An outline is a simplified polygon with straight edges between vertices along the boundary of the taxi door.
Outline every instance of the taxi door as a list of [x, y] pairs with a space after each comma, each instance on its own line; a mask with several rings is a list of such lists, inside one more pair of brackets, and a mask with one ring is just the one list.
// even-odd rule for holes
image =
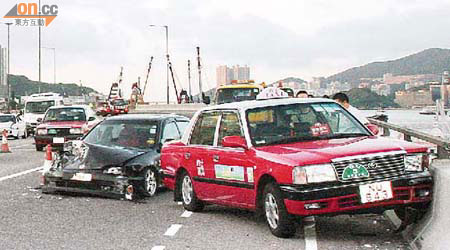
[[219, 121], [220, 113], [215, 111], [206, 111], [199, 115], [192, 132], [187, 146], [185, 147], [184, 156], [184, 166], [186, 166], [193, 181], [194, 189], [198, 198], [203, 200], [212, 201], [216, 188], [212, 182], [214, 178], [213, 161], [212, 155], [215, 140], [218, 121]]
[[212, 198], [218, 203], [225, 204], [232, 204], [238, 206], [247, 207], [254, 202], [254, 188], [253, 171], [255, 166], [248, 155], [246, 149], [240, 148], [222, 147], [222, 139], [226, 136], [240, 136], [244, 137], [243, 129], [237, 112], [233, 111], [224, 111], [219, 122], [218, 130], [215, 143], [216, 147], [211, 151], [209, 157], [211, 157], [212, 165], [206, 167], [214, 172], [214, 182], [217, 188]]

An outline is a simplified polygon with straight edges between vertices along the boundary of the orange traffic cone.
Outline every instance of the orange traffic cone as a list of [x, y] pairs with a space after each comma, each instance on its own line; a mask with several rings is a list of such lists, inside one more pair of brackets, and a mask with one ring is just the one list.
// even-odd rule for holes
[[0, 153], [11, 153], [11, 152], [8, 145], [7, 136], [7, 131], [5, 130], [3, 130], [2, 140], [1, 149]]
[[53, 160], [52, 149], [51, 144], [48, 144], [47, 146], [45, 159], [43, 167], [44, 172], [49, 170], [51, 168]]

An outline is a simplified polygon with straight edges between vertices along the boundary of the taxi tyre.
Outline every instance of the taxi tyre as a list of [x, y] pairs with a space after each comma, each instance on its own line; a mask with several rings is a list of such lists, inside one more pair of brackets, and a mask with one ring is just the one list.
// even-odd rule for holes
[[[193, 187], [192, 179], [191, 178], [187, 172], [183, 172], [180, 179], [178, 180], [182, 183], [179, 183], [180, 187], [180, 190], [183, 206], [186, 210], [196, 212], [202, 211], [204, 207], [204, 203], [199, 200], [198, 199], [195, 193], [195, 191]], [[190, 194], [190, 201], [186, 201], [186, 197], [185, 196], [186, 194]], [[186, 186], [184, 185], [190, 185], [190, 190], [186, 190], [185, 190]], [[186, 191], [188, 193], [183, 194]]]
[[[147, 197], [151, 197], [156, 195], [158, 189], [158, 185], [160, 182], [160, 178], [157, 173], [157, 172], [153, 167], [149, 167], [144, 169], [143, 174], [144, 180], [142, 186], [143, 195]], [[148, 183], [151, 182], [150, 184]], [[151, 186], [148, 185], [153, 185]]]
[[[282, 238], [290, 238], [295, 234], [296, 230], [296, 226], [292, 216], [288, 214], [280, 190], [276, 184], [272, 182], [267, 184], [264, 188], [263, 197], [263, 213], [265, 214], [266, 222], [268, 226], [273, 235]], [[270, 217], [275, 216], [270, 212], [278, 214], [278, 221], [272, 222]], [[267, 207], [270, 203], [276, 206], [271, 208]]]

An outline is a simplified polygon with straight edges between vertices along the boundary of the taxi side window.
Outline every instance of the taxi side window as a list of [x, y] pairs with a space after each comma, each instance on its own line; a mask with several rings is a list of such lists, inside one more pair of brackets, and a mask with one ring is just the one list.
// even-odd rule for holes
[[162, 139], [162, 143], [166, 142], [168, 140], [176, 140], [180, 138], [180, 135], [177, 127], [175, 123], [176, 122], [169, 122], [164, 128]]
[[237, 115], [238, 114], [229, 112], [230, 113], [224, 113], [221, 120], [220, 125], [219, 132], [218, 145], [222, 147], [222, 139], [227, 136], [239, 136], [243, 137], [244, 135], [242, 131], [240, 123]]
[[196, 123], [190, 139], [190, 144], [207, 145], [211, 145], [211, 147], [214, 143], [214, 139], [217, 122], [219, 115], [220, 114], [216, 112], [212, 112], [210, 113], [203, 113], [199, 118]]

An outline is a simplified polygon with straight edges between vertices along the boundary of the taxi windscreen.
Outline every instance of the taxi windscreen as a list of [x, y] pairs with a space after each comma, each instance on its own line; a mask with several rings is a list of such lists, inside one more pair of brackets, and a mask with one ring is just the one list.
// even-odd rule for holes
[[302, 103], [298, 104], [282, 105], [251, 109], [246, 111], [246, 118], [248, 122], [249, 130], [253, 145], [257, 146], [274, 144], [291, 143], [302, 141], [322, 139], [344, 138], [362, 136], [370, 136], [369, 132], [347, 111], [335, 103]]

